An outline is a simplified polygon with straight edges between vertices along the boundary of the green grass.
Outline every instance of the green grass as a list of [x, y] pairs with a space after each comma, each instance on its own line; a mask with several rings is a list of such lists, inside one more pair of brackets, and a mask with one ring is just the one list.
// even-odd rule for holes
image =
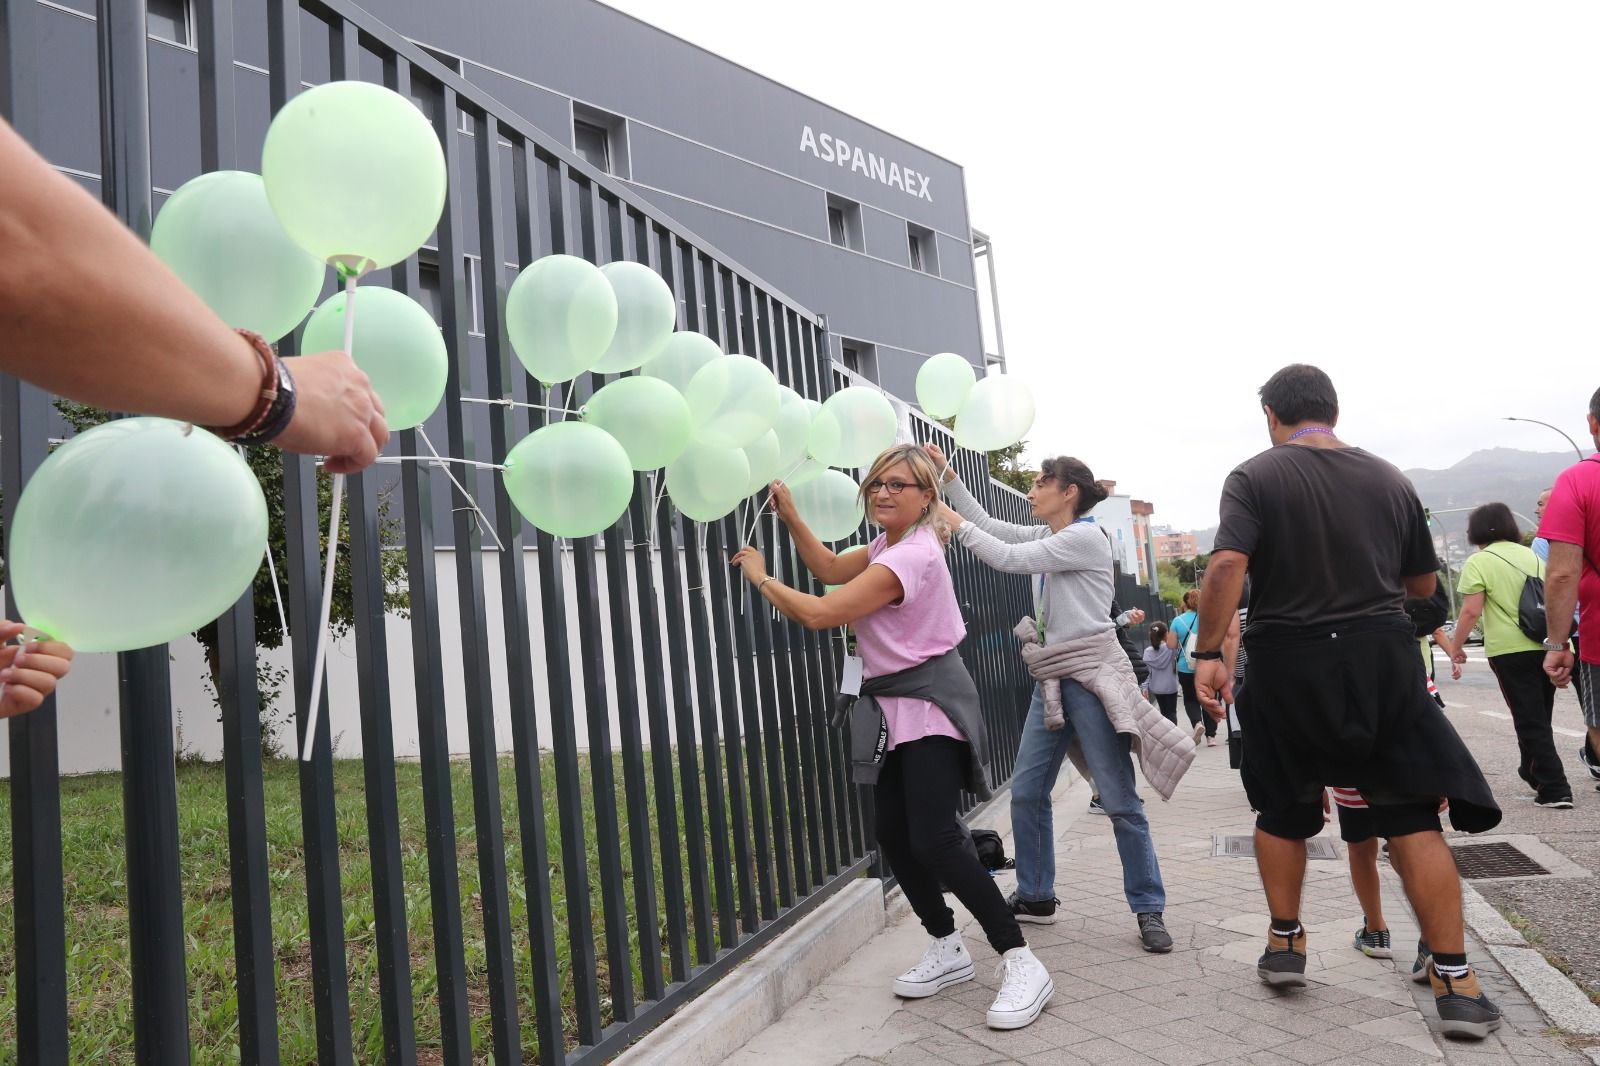
[[[61, 779], [71, 1061], [106, 1066], [133, 1062], [122, 786], [119, 773]], [[191, 1038], [197, 1063], [237, 1062], [237, 1015], [224, 776], [218, 764], [183, 764], [177, 770]], [[265, 801], [280, 1044], [284, 1063], [316, 1060], [297, 763], [272, 760], [265, 765]], [[361, 762], [339, 761], [334, 772], [350, 1004], [357, 1061], [381, 1061], [382, 1047], [374, 910]], [[439, 1027], [420, 767], [412, 762], [395, 766], [415, 1020], [421, 1061], [438, 1062]], [[451, 763], [474, 1058], [486, 1062], [489, 1028], [484, 942], [469, 765], [465, 761]], [[513, 767], [503, 758], [499, 772], [522, 1039], [530, 1062], [536, 1052], [532, 966]], [[568, 1045], [576, 1044], [565, 891], [552, 757], [545, 755], [542, 768], [553, 912]], [[0, 861], [0, 1059], [15, 1047], [15, 1003], [11, 863]], [[600, 976], [603, 1022], [611, 1021], [590, 767], [586, 756], [581, 765], [593, 935]], [[629, 909], [634, 903], [620, 758], [615, 771]], [[0, 855], [10, 855], [9, 784], [0, 781]], [[628, 918], [635, 998], [641, 998], [638, 937], [631, 912]], [[645, 826], [651, 837], [655, 884], [660, 885], [660, 855], [653, 826]], [[669, 957], [663, 924], [653, 935]]]

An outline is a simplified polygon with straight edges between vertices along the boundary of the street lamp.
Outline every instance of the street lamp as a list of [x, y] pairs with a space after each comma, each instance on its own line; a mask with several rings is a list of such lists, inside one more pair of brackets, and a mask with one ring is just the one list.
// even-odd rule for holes
[[1527, 422], [1544, 426], [1560, 434], [1573, 448], [1580, 462], [1584, 460], [1584, 454], [1577, 444], [1566, 432], [1551, 424], [1537, 420], [1512, 416], [1504, 416], [1502, 420], [1517, 422]]

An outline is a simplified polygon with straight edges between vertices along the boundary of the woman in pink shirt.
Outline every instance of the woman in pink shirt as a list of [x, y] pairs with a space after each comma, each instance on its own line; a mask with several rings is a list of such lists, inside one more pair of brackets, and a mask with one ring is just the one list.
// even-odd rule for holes
[[[1003, 957], [1004, 980], [987, 1017], [991, 1028], [1021, 1028], [1035, 1019], [1054, 990], [1049, 974], [1028, 948], [1018, 924], [995, 883], [968, 844], [958, 811], [962, 789], [972, 787], [973, 746], [958, 724], [962, 713], [946, 713], [934, 699], [876, 695], [887, 730], [886, 749], [874, 788], [877, 844], [932, 941], [920, 962], [893, 982], [897, 996], [922, 998], [974, 977], [974, 966], [940, 888], [941, 880], [980, 922], [993, 949]], [[966, 635], [936, 523], [939, 496], [936, 469], [921, 447], [906, 445], [888, 449], [872, 463], [861, 492], [869, 520], [884, 529], [865, 551], [836, 555], [805, 526], [783, 484], [773, 484], [771, 503], [788, 527], [804, 565], [823, 583], [840, 587], [820, 598], [789, 587], [768, 575], [761, 552], [747, 546], [732, 558], [747, 579], [780, 613], [815, 630], [854, 626], [865, 679], [883, 679], [950, 655]]]

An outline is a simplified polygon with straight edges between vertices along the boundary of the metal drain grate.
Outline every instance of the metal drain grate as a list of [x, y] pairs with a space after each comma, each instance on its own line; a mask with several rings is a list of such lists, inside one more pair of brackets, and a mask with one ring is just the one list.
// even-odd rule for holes
[[1465, 879], [1484, 879], [1549, 875], [1549, 871], [1510, 843], [1497, 842], [1491, 843], [1451, 845], [1461, 877]]
[[[1214, 856], [1237, 857], [1254, 857], [1254, 836], [1219, 836], [1214, 837]], [[1316, 837], [1306, 841], [1308, 859], [1319, 860], [1335, 860], [1339, 857], [1332, 838]]]

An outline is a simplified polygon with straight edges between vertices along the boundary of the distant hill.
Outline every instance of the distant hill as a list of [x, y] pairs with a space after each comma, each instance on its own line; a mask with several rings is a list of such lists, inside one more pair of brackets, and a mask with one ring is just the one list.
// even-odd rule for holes
[[1558, 473], [1577, 460], [1571, 452], [1532, 452], [1507, 448], [1493, 448], [1474, 452], [1447, 469], [1437, 470], [1419, 468], [1403, 471], [1413, 483], [1425, 505], [1436, 512], [1499, 501], [1531, 518], [1539, 493], [1553, 482]]

